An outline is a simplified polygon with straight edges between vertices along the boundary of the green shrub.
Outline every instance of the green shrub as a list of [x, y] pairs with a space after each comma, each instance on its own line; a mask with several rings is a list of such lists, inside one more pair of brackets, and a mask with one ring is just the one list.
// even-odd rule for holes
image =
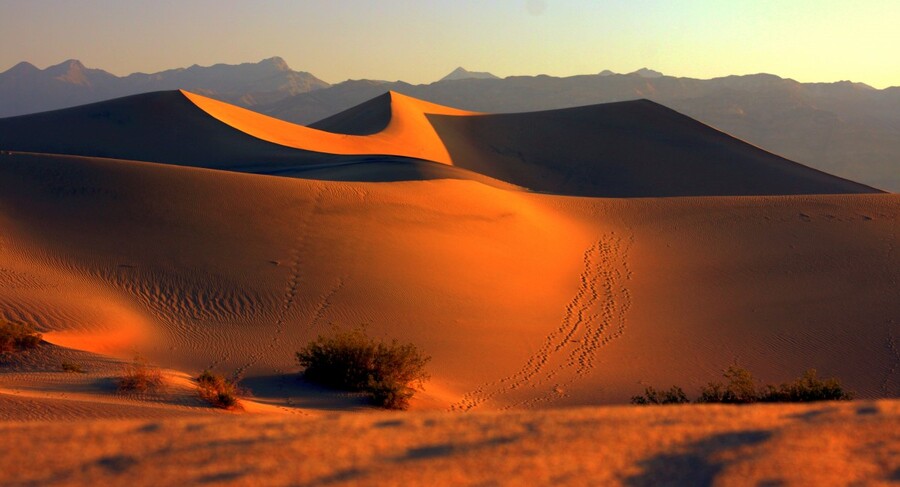
[[34, 331], [33, 326], [0, 322], [0, 352], [12, 352], [35, 348], [39, 345], [42, 340], [42, 335]]
[[237, 398], [238, 390], [235, 381], [225, 379], [223, 376], [211, 373], [209, 370], [204, 370], [197, 379], [198, 385], [197, 387], [199, 396], [204, 400], [216, 407], [224, 409], [234, 409], [239, 407]]
[[133, 363], [124, 366], [122, 375], [118, 380], [118, 390], [121, 392], [156, 392], [162, 389], [164, 383], [161, 372], [157, 367], [149, 365], [142, 357], [136, 356]]
[[421, 354], [413, 344], [400, 344], [395, 340], [389, 343], [369, 338], [361, 327], [350, 331], [336, 332], [330, 336], [319, 336], [296, 354], [304, 378], [310, 382], [337, 389], [366, 393], [374, 404], [391, 409], [406, 409], [417, 388], [428, 378], [424, 367], [431, 358]]
[[677, 386], [672, 386], [668, 391], [658, 391], [651, 387], [647, 387], [643, 395], [634, 396], [630, 399], [632, 404], [645, 405], [676, 404], [684, 404], [690, 402], [683, 390]]

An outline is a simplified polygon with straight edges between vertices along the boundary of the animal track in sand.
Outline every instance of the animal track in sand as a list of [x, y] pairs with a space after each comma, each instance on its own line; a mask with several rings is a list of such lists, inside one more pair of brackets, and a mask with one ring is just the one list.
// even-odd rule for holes
[[625, 317], [631, 303], [630, 293], [625, 284], [631, 275], [627, 262], [627, 253], [634, 237], [623, 238], [612, 233], [600, 239], [583, 253], [583, 270], [579, 278], [579, 286], [573, 298], [566, 306], [561, 324], [546, 337], [543, 344], [516, 373], [483, 386], [465, 395], [462, 400], [452, 406], [452, 410], [468, 411], [490, 400], [528, 386], [542, 391], [536, 395], [516, 405], [520, 406], [530, 406], [536, 403], [550, 401], [563, 395], [565, 387], [593, 371], [598, 349], [623, 334], [626, 324]]
[[267, 351], [273, 350], [277, 345], [284, 330], [288, 313], [295, 303], [300, 283], [300, 266], [308, 241], [307, 237], [310, 227], [310, 222], [319, 210], [323, 191], [322, 186], [317, 186], [309, 213], [303, 218], [300, 226], [296, 231], [296, 237], [290, 253], [290, 259], [288, 279], [284, 288], [279, 315], [275, 322], [271, 340], [268, 346], [252, 355], [249, 360], [235, 371], [235, 377], [239, 376], [262, 359]]

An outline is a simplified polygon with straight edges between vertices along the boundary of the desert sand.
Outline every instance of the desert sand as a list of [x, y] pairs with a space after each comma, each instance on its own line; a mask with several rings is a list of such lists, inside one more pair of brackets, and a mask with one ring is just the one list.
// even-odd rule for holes
[[335, 414], [315, 421], [245, 415], [238, 417], [87, 421], [76, 423], [0, 423], [0, 435], [17, 445], [0, 457], [0, 467], [8, 482], [20, 485], [161, 485], [186, 484], [241, 485], [633, 485], [893, 485], [898, 481], [897, 401], [864, 402], [833, 404], [732, 407], [723, 406], [615, 407], [450, 415], [443, 413], [377, 413]]
[[[168, 463], [162, 444], [184, 445], [186, 463], [221, 457], [265, 456], [287, 444], [296, 457], [310, 456], [314, 444], [276, 439], [309, 437], [325, 442], [332, 431], [366, 431], [341, 463], [264, 474], [274, 482], [404, 481], [424, 469], [442, 470], [441, 482], [500, 480], [471, 473], [502, 474], [492, 462], [509, 453], [524, 462], [514, 475], [576, 485], [580, 474], [622, 483], [658, 473], [653, 459], [671, 453], [677, 470], [727, 480], [744, 469], [766, 482], [796, 449], [810, 443], [813, 432], [834, 431], [834, 451], [862, 448], [845, 430], [869, 432], [885, 445], [863, 455], [874, 467], [837, 466], [865, 480], [897, 480], [896, 401], [796, 406], [577, 409], [537, 412], [548, 408], [621, 404], [648, 385], [680, 385], [692, 392], [735, 361], [768, 382], [781, 382], [811, 368], [838, 378], [864, 400], [899, 396], [897, 325], [900, 315], [899, 196], [822, 173], [763, 151], [648, 101], [514, 115], [472, 114], [390, 93], [310, 127], [299, 127], [186, 92], [158, 92], [47, 113], [0, 120], [0, 319], [34, 324], [47, 342], [0, 365], [0, 428], [29, 452], [51, 441], [64, 462], [53, 472], [34, 472], [13, 455], [1, 461], [23, 466], [15, 482], [140, 479], [157, 460]], [[413, 400], [411, 416], [378, 415], [354, 396], [315, 389], [298, 380], [294, 352], [321, 332], [363, 324], [372, 335], [411, 342], [433, 358], [425, 387]], [[243, 400], [245, 413], [216, 413], [195, 398], [190, 378], [207, 368], [226, 374], [240, 373], [253, 395]], [[164, 393], [145, 398], [115, 394], [113, 377], [136, 352], [165, 369], [170, 385]], [[620, 463], [554, 466], [592, 444], [605, 459], [615, 435], [626, 435]], [[141, 446], [102, 442], [103, 431], [141, 432]], [[214, 470], [210, 480], [241, 483], [240, 471]], [[560, 450], [539, 460], [525, 458], [548, 441]], [[82, 364], [88, 374], [61, 373], [63, 360]], [[817, 472], [820, 459], [808, 459], [807, 469], [772, 478]], [[433, 446], [441, 435], [455, 438], [447, 448]], [[381, 421], [399, 421], [398, 428], [379, 431]], [[65, 453], [81, 441], [98, 447]], [[754, 461], [730, 460], [745, 449]], [[221, 440], [223, 446], [189, 447]], [[429, 420], [442, 426], [428, 434]]]

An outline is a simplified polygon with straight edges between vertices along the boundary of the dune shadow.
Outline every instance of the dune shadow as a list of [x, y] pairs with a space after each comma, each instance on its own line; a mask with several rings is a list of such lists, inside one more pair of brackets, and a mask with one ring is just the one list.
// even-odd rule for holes
[[[639, 462], [644, 472], [624, 479], [624, 485], [629, 486], [681, 485], [704, 486], [713, 485], [715, 478], [728, 463], [715, 458], [715, 454], [727, 450], [761, 443], [768, 440], [773, 434], [764, 430], [749, 430], [714, 435], [687, 445], [674, 452], [664, 452]], [[772, 480], [770, 485], [779, 485], [779, 480]]]
[[363, 409], [371, 407], [366, 397], [362, 394], [330, 389], [311, 384], [303, 380], [296, 374], [290, 375], [272, 375], [252, 376], [242, 379], [240, 385], [251, 391], [253, 400], [265, 404], [302, 409], [337, 411]]

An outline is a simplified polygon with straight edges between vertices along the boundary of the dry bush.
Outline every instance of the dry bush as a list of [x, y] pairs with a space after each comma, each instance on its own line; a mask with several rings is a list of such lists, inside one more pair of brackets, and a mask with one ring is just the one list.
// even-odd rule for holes
[[320, 336], [296, 354], [305, 380], [332, 388], [366, 393], [374, 404], [389, 409], [406, 409], [411, 398], [429, 376], [424, 369], [430, 358], [424, 355], [412, 344], [400, 344], [395, 340], [388, 343], [368, 337], [361, 327], [350, 331], [336, 332], [330, 336]]
[[760, 394], [760, 402], [808, 402], [832, 400], [849, 400], [853, 398], [853, 393], [844, 390], [839, 380], [835, 378], [831, 378], [823, 380], [818, 378], [816, 369], [809, 369], [803, 375], [792, 382], [784, 383], [776, 387], [771, 385], [766, 386], [765, 391]]
[[81, 365], [71, 362], [62, 362], [61, 367], [64, 372], [73, 373], [85, 373], [84, 369]]
[[42, 340], [42, 335], [36, 332], [32, 326], [0, 322], [0, 352], [13, 352], [30, 349], [37, 347]]
[[677, 386], [672, 386], [668, 391], [658, 391], [652, 387], [647, 387], [643, 395], [634, 396], [630, 399], [632, 404], [642, 405], [679, 404], [685, 404], [690, 402], [683, 390]]
[[[748, 404], [758, 402], [806, 402], [836, 400], [849, 400], [853, 398], [853, 393], [844, 390], [837, 378], [819, 379], [815, 370], [811, 369], [798, 379], [777, 386], [770, 384], [760, 387], [749, 371], [736, 365], [731, 365], [722, 373], [727, 382], [711, 382], [701, 388], [697, 403]], [[658, 404], [673, 404], [689, 402], [680, 387], [674, 387], [667, 392], [659, 392], [651, 387], [646, 388], [644, 395], [632, 397], [631, 402], [639, 405]]]
[[118, 390], [121, 392], [158, 392], [163, 388], [164, 382], [160, 368], [148, 364], [142, 357], [137, 356], [132, 363], [124, 366], [122, 375], [118, 378]]
[[749, 371], [736, 365], [731, 365], [724, 371], [723, 375], [727, 380], [727, 384], [716, 382], [709, 383], [701, 389], [700, 397], [697, 402], [704, 403], [712, 403], [745, 404], [759, 401], [760, 397], [756, 384], [756, 381]]
[[239, 391], [235, 381], [229, 380], [220, 375], [214, 374], [206, 369], [197, 379], [198, 384], [197, 388], [199, 397], [216, 407], [224, 409], [235, 409], [240, 407], [237, 398]]

